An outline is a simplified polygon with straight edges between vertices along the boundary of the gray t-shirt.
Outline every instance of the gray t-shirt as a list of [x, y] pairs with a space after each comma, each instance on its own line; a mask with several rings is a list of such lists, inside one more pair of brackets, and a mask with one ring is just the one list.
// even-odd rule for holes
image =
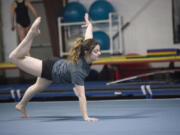
[[83, 59], [85, 58], [80, 58], [78, 64], [71, 64], [70, 61], [61, 59], [62, 60], [58, 60], [53, 66], [52, 73], [52, 80], [57, 83], [72, 83], [78, 85], [84, 85], [84, 80], [88, 75], [90, 71], [90, 64], [87, 64], [85, 60]]

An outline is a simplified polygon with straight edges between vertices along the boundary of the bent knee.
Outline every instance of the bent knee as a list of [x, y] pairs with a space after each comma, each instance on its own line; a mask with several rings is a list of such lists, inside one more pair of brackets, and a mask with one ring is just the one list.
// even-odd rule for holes
[[13, 52], [11, 52], [8, 57], [9, 57], [9, 59], [12, 63], [16, 64], [18, 60], [20, 60], [24, 58], [26, 57], [24, 57], [20, 58], [16, 56], [17, 55]]
[[48, 87], [46, 85], [36, 84], [32, 85], [32, 87], [38, 91], [40, 91], [40, 92], [46, 89]]
[[9, 59], [12, 63], [14, 61], [16, 57], [14, 56], [12, 52], [11, 52], [8, 57], [9, 57]]

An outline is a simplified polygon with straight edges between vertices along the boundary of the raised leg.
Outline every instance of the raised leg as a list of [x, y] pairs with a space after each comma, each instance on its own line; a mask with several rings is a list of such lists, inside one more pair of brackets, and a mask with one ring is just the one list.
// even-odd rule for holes
[[18, 46], [10, 53], [9, 57], [12, 63], [16, 65], [21, 69], [26, 72], [36, 76], [40, 77], [42, 69], [42, 61], [38, 59], [28, 56], [34, 37], [40, 33], [39, 27], [40, 21], [41, 23], [41, 19], [39, 16], [34, 22], [31, 27], [29, 31], [26, 36]]

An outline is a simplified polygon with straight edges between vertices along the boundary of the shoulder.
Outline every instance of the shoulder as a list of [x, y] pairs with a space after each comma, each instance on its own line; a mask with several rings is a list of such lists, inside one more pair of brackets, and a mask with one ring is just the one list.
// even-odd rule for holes
[[12, 1], [11, 8], [16, 8], [17, 7], [17, 3], [14, 1], [13, 3]]
[[91, 66], [86, 62], [84, 58], [80, 58], [78, 62], [77, 67], [84, 68]]
[[72, 64], [72, 67], [78, 69], [80, 69], [81, 68], [83, 64], [81, 58], [80, 60], [79, 58], [78, 63], [76, 63]]
[[31, 5], [30, 1], [25, 0], [24, 2], [25, 6], [31, 6]]

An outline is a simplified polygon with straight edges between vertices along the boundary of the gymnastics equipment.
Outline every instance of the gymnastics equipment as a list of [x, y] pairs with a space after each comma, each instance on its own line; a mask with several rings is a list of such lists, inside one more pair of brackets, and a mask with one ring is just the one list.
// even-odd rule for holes
[[170, 73], [179, 72], [180, 70], [180, 69], [168, 69], [166, 70], [161, 70], [147, 73], [134, 76], [129, 77], [122, 79], [110, 82], [106, 83], [106, 85], [109, 85], [123, 82], [128, 81], [135, 79], [142, 78], [143, 77], [150, 76], [158, 74]]
[[72, 2], [68, 3], [65, 7], [63, 12], [64, 22], [77, 22], [84, 21], [84, 14], [86, 13], [86, 9], [81, 3], [77, 2]]
[[104, 0], [98, 0], [96, 1], [91, 5], [89, 10], [89, 14], [92, 20], [104, 20], [109, 18], [109, 13], [114, 12], [114, 9], [112, 5], [108, 1]]
[[110, 41], [109, 37], [105, 32], [101, 31], [96, 31], [94, 32], [93, 33], [93, 39], [97, 40], [99, 43], [102, 51], [103, 50], [108, 50], [110, 47]]
[[[92, 22], [93, 26], [96, 26], [94, 30], [97, 31], [101, 30], [97, 27], [101, 26], [101, 24], [106, 24], [107, 28], [108, 29], [104, 31], [106, 32], [105, 34], [109, 35], [104, 37], [107, 39], [107, 43], [109, 43], [106, 48], [110, 48], [106, 50], [102, 50], [100, 51], [104, 54], [112, 54], [123, 53], [124, 51], [122, 36], [121, 34], [115, 39], [113, 40], [112, 38], [114, 34], [118, 31], [121, 31], [121, 16], [116, 13], [110, 13], [108, 19], [104, 20], [91, 21], [91, 24]], [[61, 57], [68, 55], [68, 52], [64, 50], [66, 50], [66, 42], [68, 39], [75, 36], [79, 36], [80, 33], [81, 35], [82, 36], [83, 36], [85, 31], [83, 30], [78, 33], [75, 30], [73, 33], [73, 30], [77, 29], [78, 31], [81, 30], [80, 26], [84, 24], [84, 21], [78, 22], [64, 22], [62, 17], [58, 17], [58, 28], [59, 42], [60, 52], [59, 52]], [[117, 45], [115, 48], [114, 43], [117, 43]], [[62, 31], [64, 28], [64, 36], [62, 32]], [[104, 48], [103, 46], [102, 48]], [[109, 38], [106, 38], [107, 37]]]

